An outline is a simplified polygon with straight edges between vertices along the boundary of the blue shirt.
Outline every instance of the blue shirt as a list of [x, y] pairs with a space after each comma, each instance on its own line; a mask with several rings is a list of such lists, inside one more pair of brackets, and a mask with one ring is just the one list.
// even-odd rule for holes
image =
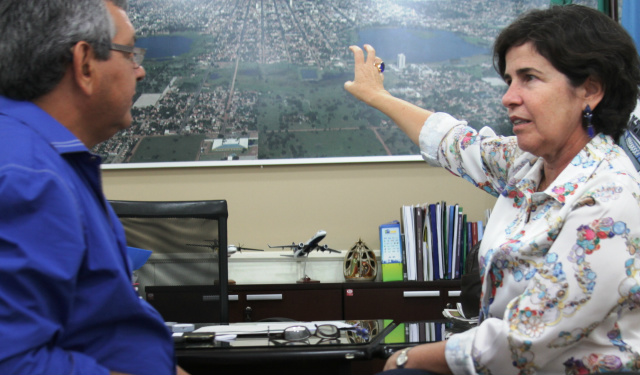
[[103, 194], [100, 176], [100, 158], [94, 155], [67, 129], [45, 112], [30, 102], [17, 102], [0, 96], [0, 374], [100, 375], [115, 371], [139, 375], [175, 375], [175, 358], [170, 334], [158, 312], [138, 297], [131, 284], [131, 266], [127, 257], [124, 230]]

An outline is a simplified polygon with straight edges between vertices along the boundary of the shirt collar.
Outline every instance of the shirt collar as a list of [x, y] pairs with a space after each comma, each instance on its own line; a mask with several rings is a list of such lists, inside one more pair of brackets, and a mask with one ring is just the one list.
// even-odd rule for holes
[[33, 103], [28, 101], [16, 101], [0, 95], [0, 114], [4, 114], [17, 120], [34, 131], [41, 136], [60, 154], [79, 152], [89, 152], [88, 148], [72, 133], [68, 129], [39, 107]]
[[575, 156], [571, 162], [556, 179], [552, 185], [548, 187], [545, 192], [555, 199], [563, 203], [573, 194], [579, 183], [589, 180], [593, 175], [602, 162], [614, 159], [620, 156], [621, 149], [615, 145], [614, 141], [610, 136], [602, 134], [598, 134]]
[[570, 163], [544, 192], [536, 193], [536, 189], [540, 181], [544, 162], [542, 158], [536, 157], [528, 153], [522, 154], [522, 160], [519, 160], [517, 164], [530, 165], [530, 168], [523, 168], [515, 177], [517, 181], [516, 189], [526, 196], [530, 196], [539, 195], [538, 198], [544, 200], [543, 196], [547, 196], [558, 201], [562, 204], [566, 203], [574, 193], [579, 184], [590, 179], [602, 162], [614, 159], [620, 156], [622, 150], [616, 146], [612, 138], [609, 135], [599, 134], [590, 141], [573, 159]]

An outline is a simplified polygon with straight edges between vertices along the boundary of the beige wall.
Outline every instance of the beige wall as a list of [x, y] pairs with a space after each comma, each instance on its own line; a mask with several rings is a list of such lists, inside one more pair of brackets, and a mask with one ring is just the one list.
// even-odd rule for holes
[[342, 250], [350, 248], [359, 237], [372, 248], [379, 249], [378, 225], [398, 219], [401, 205], [441, 201], [460, 204], [471, 220], [484, 220], [484, 209], [494, 206], [494, 198], [442, 169], [429, 167], [422, 161], [333, 164], [288, 165], [121, 169], [108, 169], [103, 171], [105, 193], [108, 199], [129, 200], [190, 200], [227, 199], [229, 209], [229, 243], [253, 247], [266, 248], [268, 244], [286, 244], [305, 241], [321, 228], [328, 233], [324, 242], [333, 248]]

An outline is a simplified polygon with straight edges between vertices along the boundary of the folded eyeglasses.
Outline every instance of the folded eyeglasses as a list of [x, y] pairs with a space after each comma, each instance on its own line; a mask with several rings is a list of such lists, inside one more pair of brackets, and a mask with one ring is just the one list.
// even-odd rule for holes
[[312, 333], [306, 326], [294, 326], [288, 327], [279, 333], [268, 333], [268, 337], [271, 342], [284, 345], [298, 344], [307, 344], [309, 339], [313, 336], [317, 336], [320, 340], [318, 343], [329, 341], [335, 341], [339, 343], [340, 334], [340, 330], [337, 326], [330, 324], [323, 324], [319, 325], [315, 325], [315, 332]]
[[314, 333], [305, 326], [294, 326], [288, 327], [279, 333], [269, 333], [267, 334], [269, 341], [277, 345], [310, 345], [309, 339], [314, 335], [320, 339], [316, 344], [335, 343], [340, 344], [341, 330], [354, 331], [359, 336], [368, 341], [369, 335], [368, 329], [356, 325], [352, 327], [344, 328], [340, 328], [332, 324], [316, 324]]

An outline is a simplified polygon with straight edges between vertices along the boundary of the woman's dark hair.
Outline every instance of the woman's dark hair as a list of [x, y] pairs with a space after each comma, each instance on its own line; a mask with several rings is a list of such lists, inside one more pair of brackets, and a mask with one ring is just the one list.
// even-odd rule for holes
[[544, 57], [560, 72], [567, 76], [572, 86], [576, 87], [583, 83], [588, 77], [592, 77], [604, 86], [604, 98], [593, 111], [593, 124], [596, 131], [611, 135], [615, 141], [622, 135], [627, 126], [630, 115], [637, 103], [640, 80], [640, 64], [637, 51], [630, 35], [616, 22], [601, 12], [588, 7], [576, 5], [553, 6], [548, 9], [528, 11], [501, 32], [495, 41], [493, 55], [494, 66], [499, 75], [504, 76], [506, 65], [506, 55], [510, 48], [515, 47], [531, 42], [537, 52]]

